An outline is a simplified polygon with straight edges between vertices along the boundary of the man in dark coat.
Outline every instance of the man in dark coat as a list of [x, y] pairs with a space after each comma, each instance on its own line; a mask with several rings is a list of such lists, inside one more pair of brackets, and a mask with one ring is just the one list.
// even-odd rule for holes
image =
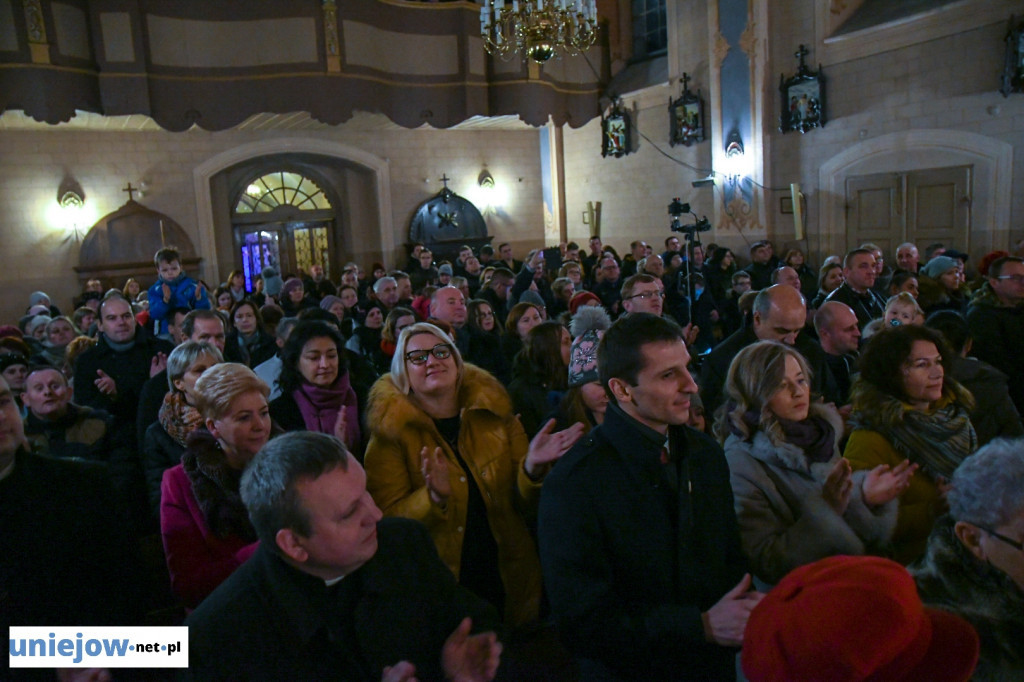
[[738, 352], [747, 346], [761, 340], [777, 340], [792, 346], [804, 356], [813, 371], [812, 391], [824, 397], [825, 401], [844, 404], [833, 376], [828, 368], [824, 352], [817, 342], [802, 334], [806, 320], [806, 306], [804, 297], [790, 285], [778, 284], [761, 291], [754, 300], [751, 326], [742, 328], [717, 345], [704, 360], [701, 378], [701, 394], [706, 414], [713, 414], [722, 401], [722, 391], [730, 364]]
[[1024, 355], [1019, 346], [1024, 337], [1024, 259], [1009, 256], [994, 261], [989, 268], [989, 277], [975, 295], [968, 310], [967, 319], [974, 340], [972, 353], [976, 357], [994, 366], [1010, 378], [1010, 394], [1019, 414], [1024, 414]]
[[885, 300], [873, 289], [877, 276], [874, 254], [870, 249], [859, 248], [846, 253], [843, 264], [844, 282], [828, 295], [827, 300], [847, 304], [855, 312], [861, 332], [870, 321], [884, 316]]
[[[0, 555], [0, 631], [7, 633], [10, 626], [129, 626], [138, 624], [137, 566], [131, 549], [126, 522], [119, 513], [105, 466], [97, 463], [37, 456], [28, 450], [18, 409], [6, 382], [0, 377]], [[22, 674], [11, 674], [6, 656], [0, 664], [0, 679], [22, 679]], [[23, 670], [24, 677], [36, 680], [35, 670]]]
[[735, 656], [748, 616], [762, 596], [752, 591], [742, 555], [728, 469], [721, 449], [712, 439], [687, 426], [690, 399], [697, 387], [687, 370], [689, 359], [679, 326], [652, 314], [638, 313], [622, 317], [605, 334], [597, 350], [600, 381], [611, 398], [604, 421], [562, 458], [546, 478], [541, 500], [538, 532], [542, 565], [553, 616], [566, 643], [579, 662], [582, 680], [735, 680]]
[[501, 649], [493, 632], [471, 635], [469, 631], [497, 622], [493, 608], [459, 585], [441, 560], [423, 525], [404, 519], [381, 520], [381, 513], [367, 492], [365, 473], [335, 437], [309, 432], [292, 432], [272, 440], [252, 461], [242, 479], [241, 495], [262, 543], [254, 556], [208, 597], [188, 619], [190, 642], [190, 676], [202, 680], [234, 679], [361, 680], [403, 679], [413, 674], [420, 680], [453, 679], [456, 669], [469, 679], [491, 680], [496, 672]]

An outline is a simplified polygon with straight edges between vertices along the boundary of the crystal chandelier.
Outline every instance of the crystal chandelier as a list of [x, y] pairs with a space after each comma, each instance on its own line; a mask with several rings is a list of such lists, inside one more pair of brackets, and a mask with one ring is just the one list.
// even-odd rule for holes
[[509, 60], [519, 53], [540, 63], [544, 63], [555, 55], [556, 49], [561, 48], [570, 56], [574, 56], [589, 48], [595, 42], [597, 35], [597, 21], [596, 0], [481, 0], [482, 5], [480, 13], [481, 35], [487, 53]]

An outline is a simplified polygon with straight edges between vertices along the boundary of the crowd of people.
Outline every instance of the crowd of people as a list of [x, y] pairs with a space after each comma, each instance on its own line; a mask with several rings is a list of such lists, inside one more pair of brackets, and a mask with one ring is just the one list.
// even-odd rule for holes
[[[293, 275], [269, 266], [253, 277], [237, 270], [215, 287], [188, 276], [174, 247], [157, 251], [153, 286], [132, 279], [110, 291], [90, 280], [67, 316], [42, 291], [31, 295], [24, 317], [0, 328], [0, 545], [18, 549], [0, 555], [0, 630], [9, 625], [188, 624], [196, 679], [274, 678], [335, 679], [735, 679], [739, 651], [747, 679], [805, 679], [813, 660], [829, 680], [856, 679], [1011, 679], [1024, 678], [1024, 364], [1024, 258], [1002, 250], [987, 255], [972, 270], [968, 255], [940, 246], [899, 245], [890, 268], [880, 247], [865, 243], [814, 268], [799, 248], [778, 257], [767, 240], [751, 244], [745, 268], [731, 249], [668, 238], [661, 253], [637, 239], [623, 257], [596, 237], [516, 257], [510, 244], [460, 249], [447, 261], [417, 243], [400, 269], [347, 263], [336, 283], [320, 264]], [[829, 620], [828, 608], [876, 620], [881, 631], [852, 619]], [[84, 575], [92, 581], [90, 600], [73, 596]], [[836, 657], [821, 662], [810, 643], [820, 640]]]

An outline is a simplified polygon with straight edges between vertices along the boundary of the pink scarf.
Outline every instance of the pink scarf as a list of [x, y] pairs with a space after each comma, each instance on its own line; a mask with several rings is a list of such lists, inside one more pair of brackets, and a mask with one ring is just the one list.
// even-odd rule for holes
[[344, 372], [330, 387], [319, 387], [307, 382], [294, 391], [292, 395], [303, 418], [307, 430], [329, 434], [333, 434], [339, 411], [344, 407], [346, 420], [345, 444], [352, 453], [357, 453], [361, 438], [356, 394], [350, 385], [348, 372]]

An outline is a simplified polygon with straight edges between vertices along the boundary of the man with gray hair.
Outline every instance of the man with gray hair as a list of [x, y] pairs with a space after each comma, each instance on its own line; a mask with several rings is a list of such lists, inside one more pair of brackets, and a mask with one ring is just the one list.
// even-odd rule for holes
[[467, 319], [467, 309], [464, 294], [457, 288], [449, 285], [436, 289], [430, 297], [429, 310], [430, 318], [442, 321], [450, 325], [453, 330], [454, 339], [459, 350], [464, 356], [468, 355], [470, 344], [469, 330], [465, 328]]
[[257, 552], [197, 608], [186, 621], [190, 639], [190, 675], [197, 679], [341, 679], [402, 681], [412, 679], [492, 680], [498, 668], [501, 646], [493, 632], [469, 633], [498, 620], [492, 608], [459, 584], [441, 560], [424, 526], [404, 518], [384, 518], [367, 491], [365, 471], [336, 437], [304, 431], [287, 433], [269, 442], [255, 457], [242, 476], [240, 493], [261, 543]]
[[378, 302], [386, 308], [385, 314], [398, 304], [399, 300], [399, 296], [397, 280], [391, 276], [380, 277], [373, 285], [372, 288], [374, 296]]
[[812, 392], [825, 398], [826, 402], [835, 402], [840, 399], [835, 380], [827, 366], [822, 348], [816, 341], [802, 334], [806, 321], [806, 305], [804, 297], [790, 285], [776, 284], [760, 291], [754, 301], [751, 326], [742, 328], [717, 345], [704, 360], [700, 385], [706, 413], [712, 414], [722, 402], [722, 390], [729, 367], [736, 354], [745, 347], [760, 340], [776, 340], [792, 346], [802, 354], [812, 369]]

